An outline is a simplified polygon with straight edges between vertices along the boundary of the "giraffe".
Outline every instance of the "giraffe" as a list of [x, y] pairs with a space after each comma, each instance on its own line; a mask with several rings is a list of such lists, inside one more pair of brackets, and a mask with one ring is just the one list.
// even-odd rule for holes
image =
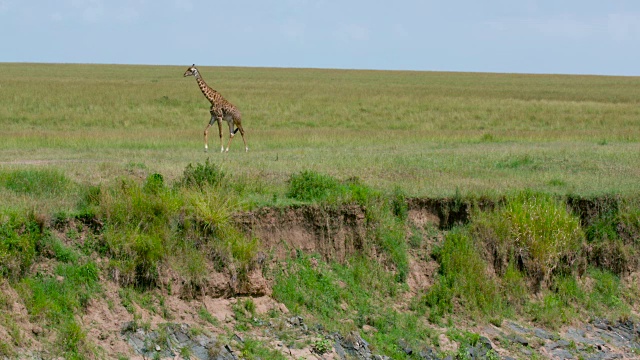
[[[245, 151], [249, 151], [246, 141], [243, 128], [241, 122], [241, 113], [235, 106], [225, 99], [220, 93], [208, 86], [202, 78], [194, 63], [192, 66], [187, 69], [183, 76], [193, 76], [195, 77], [199, 87], [203, 94], [211, 104], [210, 110], [211, 118], [204, 131], [204, 140], [205, 152], [208, 151], [208, 129], [217, 121], [220, 140], [221, 152], [225, 151], [222, 138], [222, 120], [228, 122], [230, 136], [227, 145], [226, 152], [228, 152], [232, 139], [237, 131], [240, 131], [245, 147]], [[234, 124], [237, 129], [234, 130]]]

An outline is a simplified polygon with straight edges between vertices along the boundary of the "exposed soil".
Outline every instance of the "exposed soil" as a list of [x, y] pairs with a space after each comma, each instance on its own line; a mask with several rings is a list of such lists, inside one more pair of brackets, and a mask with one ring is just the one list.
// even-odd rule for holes
[[[112, 359], [123, 357], [132, 359], [165, 358], [180, 358], [180, 348], [188, 348], [193, 359], [231, 359], [242, 358], [238, 350], [247, 337], [259, 340], [291, 359], [355, 359], [385, 358], [374, 354], [360, 335], [377, 329], [364, 327], [354, 334], [329, 334], [319, 327], [291, 314], [287, 308], [270, 297], [272, 285], [258, 266], [248, 275], [248, 280], [242, 286], [229, 274], [212, 271], [207, 283], [196, 296], [184, 296], [183, 284], [178, 276], [170, 273], [162, 274], [162, 290], [155, 291], [153, 306], [141, 307], [135, 303], [128, 310], [123, 304], [121, 290], [111, 279], [102, 279], [103, 295], [92, 300], [80, 321], [87, 334], [87, 343], [94, 344], [100, 357]], [[271, 264], [295, 256], [297, 251], [320, 254], [325, 260], [343, 262], [356, 252], [365, 252], [367, 256], [376, 257], [375, 249], [365, 246], [367, 233], [366, 209], [357, 205], [326, 207], [313, 205], [261, 209], [236, 215], [237, 224], [249, 235], [258, 238]], [[535, 355], [545, 358], [568, 359], [582, 357], [592, 359], [637, 358], [640, 351], [640, 324], [632, 322], [610, 322], [600, 319], [586, 319], [583, 323], [573, 324], [556, 331], [538, 328], [530, 324], [507, 321], [499, 326], [470, 324], [467, 329], [481, 335], [483, 340], [470, 350], [469, 358], [480, 358], [492, 348], [504, 358], [528, 358]], [[443, 240], [440, 230], [468, 221], [470, 205], [451, 199], [408, 199], [408, 216], [407, 239], [418, 233], [425, 241], [410, 251], [407, 300], [433, 285], [438, 265], [429, 255], [433, 247]], [[20, 349], [20, 358], [48, 359], [53, 356], [47, 352], [55, 335], [33, 323], [14, 289], [4, 280], [0, 285], [0, 293], [5, 299], [0, 305], [5, 304], [14, 315], [11, 322], [0, 322], [0, 338], [10, 339], [9, 332], [19, 330], [21, 341], [14, 345]], [[235, 307], [244, 297], [251, 297], [260, 319], [254, 319], [246, 332], [229, 336], [238, 320]], [[459, 344], [447, 337], [445, 329], [432, 326], [439, 334], [439, 348], [410, 349], [398, 344], [405, 352], [417, 354], [423, 359], [436, 359], [438, 351], [457, 351]], [[585, 223], [610, 207], [611, 203], [595, 205], [588, 201], [569, 200], [568, 205], [575, 209]], [[57, 224], [57, 235], [64, 239], [65, 227], [79, 224]], [[101, 226], [90, 219], [85, 219], [85, 231]], [[332, 346], [323, 353], [317, 348], [325, 339]], [[208, 321], [201, 316], [202, 308], [214, 317]], [[478, 206], [493, 207], [494, 203], [482, 200]], [[296, 338], [295, 346], [282, 338]], [[638, 273], [631, 273], [629, 277], [637, 281]], [[167, 346], [157, 344], [161, 337]], [[84, 241], [82, 234], [75, 241]]]
[[361, 252], [365, 250], [364, 246], [366, 234], [365, 209], [358, 205], [348, 205], [337, 208], [312, 205], [310, 206], [292, 206], [284, 208], [264, 208], [254, 211], [239, 214], [236, 220], [244, 231], [251, 236], [259, 238], [263, 249], [279, 260], [294, 256], [296, 251], [301, 251], [307, 253], [318, 253], [326, 260], [331, 260], [342, 262], [357, 251]]

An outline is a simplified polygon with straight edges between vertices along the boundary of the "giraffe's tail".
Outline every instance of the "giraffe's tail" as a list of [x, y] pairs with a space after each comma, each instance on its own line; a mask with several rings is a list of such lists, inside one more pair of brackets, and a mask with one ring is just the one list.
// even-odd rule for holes
[[234, 136], [239, 130], [239, 128], [235, 128], [235, 130], [233, 132]]

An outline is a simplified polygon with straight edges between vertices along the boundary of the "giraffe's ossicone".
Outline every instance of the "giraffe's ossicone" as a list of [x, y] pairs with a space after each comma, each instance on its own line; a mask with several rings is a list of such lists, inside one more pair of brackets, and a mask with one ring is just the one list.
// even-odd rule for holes
[[218, 124], [221, 152], [225, 151], [222, 138], [222, 120], [226, 121], [229, 128], [229, 139], [226, 150], [228, 153], [232, 138], [239, 130], [245, 146], [245, 151], [249, 151], [241, 121], [241, 114], [237, 107], [232, 104], [223, 97], [220, 93], [208, 86], [201, 76], [194, 64], [184, 72], [184, 77], [191, 76], [195, 77], [198, 85], [203, 94], [211, 104], [210, 111], [211, 117], [209, 122], [204, 131], [204, 141], [205, 151], [208, 151], [208, 130], [214, 123]]

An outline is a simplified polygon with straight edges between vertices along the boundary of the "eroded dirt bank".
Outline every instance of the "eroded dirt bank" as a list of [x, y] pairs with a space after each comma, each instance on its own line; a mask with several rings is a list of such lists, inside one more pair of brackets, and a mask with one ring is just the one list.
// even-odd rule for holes
[[[262, 253], [242, 285], [230, 272], [212, 270], [207, 282], [195, 293], [184, 294], [185, 285], [180, 277], [171, 273], [162, 274], [163, 289], [152, 300], [153, 306], [141, 306], [134, 301], [124, 301], [128, 295], [104, 274], [101, 279], [105, 295], [91, 301], [80, 322], [87, 331], [87, 343], [95, 344], [99, 357], [140, 359], [153, 358], [232, 359], [244, 358], [241, 350], [248, 338], [254, 339], [292, 359], [383, 359], [362, 337], [378, 330], [365, 326], [350, 334], [328, 333], [318, 326], [292, 313], [283, 305], [270, 297], [272, 281], [264, 269], [301, 252], [320, 254], [324, 260], [343, 262], [354, 254], [364, 252], [373, 258], [377, 256], [375, 248], [365, 245], [369, 227], [366, 208], [358, 205], [330, 206], [309, 205], [280, 208], [265, 208], [239, 214], [235, 218], [238, 226], [248, 235], [260, 239]], [[634, 359], [640, 351], [640, 324], [632, 320], [616, 321], [593, 318], [552, 331], [523, 322], [504, 321], [499, 327], [491, 324], [478, 325], [471, 318], [467, 324], [458, 326], [480, 335], [480, 342], [465, 350], [469, 359], [485, 358], [491, 349], [505, 359], [538, 357], [564, 359]], [[431, 287], [439, 265], [429, 256], [432, 248], [442, 240], [441, 231], [454, 225], [468, 222], [472, 207], [493, 208], [497, 203], [487, 200], [477, 201], [473, 204], [455, 199], [407, 199], [407, 238], [417, 229], [435, 229], [420, 249], [412, 249], [409, 254], [409, 271], [407, 282], [411, 295]], [[17, 293], [3, 281], [2, 292], [16, 315], [13, 326], [0, 326], [0, 337], [8, 338], [11, 331], [18, 331], [23, 340], [19, 353], [21, 358], [49, 359], [52, 354], [45, 349], [54, 339], [54, 334], [32, 322]], [[616, 198], [588, 199], [570, 198], [567, 203], [586, 226], [616, 206]], [[460, 343], [446, 335], [447, 329], [433, 325], [433, 330], [439, 334], [439, 347], [427, 346], [412, 348], [402, 343], [396, 344], [412, 359], [438, 359], [438, 353], [444, 351], [460, 353]], [[94, 219], [79, 219], [79, 223], [57, 224], [56, 235], [64, 238], [65, 227], [84, 227], [84, 231], [93, 232], [99, 226]], [[252, 315], [243, 314], [242, 305], [250, 297], [256, 308]], [[325, 340], [330, 345], [322, 355], [318, 348]], [[247, 327], [246, 331], [233, 330], [240, 321]], [[203, 309], [213, 317], [203, 321]], [[630, 277], [637, 283], [637, 273], [629, 273]], [[290, 338], [298, 339], [293, 347]], [[399, 309], [408, 304], [398, 304]]]

